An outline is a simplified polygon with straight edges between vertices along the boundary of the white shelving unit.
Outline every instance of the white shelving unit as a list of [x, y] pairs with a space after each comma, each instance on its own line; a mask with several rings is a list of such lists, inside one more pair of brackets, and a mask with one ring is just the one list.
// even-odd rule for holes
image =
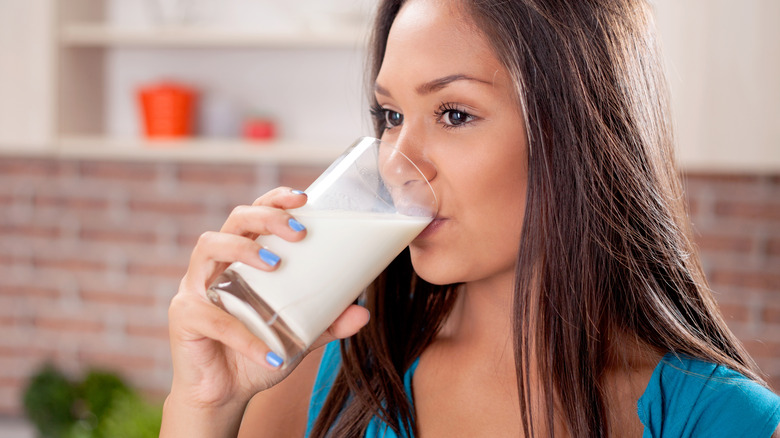
[[[0, 39], [0, 155], [45, 155], [123, 157], [130, 159], [166, 159], [199, 159], [229, 160], [221, 155], [228, 150], [239, 159], [289, 163], [302, 160], [318, 148], [328, 149], [334, 157], [348, 142], [327, 140], [325, 145], [306, 140], [306, 132], [318, 132], [322, 125], [309, 128], [305, 121], [317, 119], [317, 112], [341, 111], [343, 101], [333, 107], [305, 112], [296, 118], [289, 108], [304, 108], [306, 101], [283, 102], [304, 80], [289, 59], [317, 58], [303, 69], [316, 70], [327, 65], [348, 65], [356, 72], [362, 62], [342, 58], [331, 60], [331, 55], [361, 49], [365, 31], [350, 30], [348, 26], [324, 26], [325, 30], [271, 31], [255, 24], [256, 15], [244, 17], [239, 26], [224, 25], [228, 20], [190, 27], [156, 27], [127, 19], [117, 24], [117, 17], [130, 17], [126, 10], [150, 5], [153, 1], [111, 0], [37, 0], [0, 3], [0, 29], [12, 37]], [[681, 167], [690, 170], [777, 173], [780, 168], [780, 96], [780, 29], [773, 21], [780, 11], [780, 2], [753, 0], [736, 3], [722, 2], [705, 10], [695, 4], [671, 0], [655, 1], [659, 36], [666, 52]], [[275, 90], [246, 97], [278, 110], [277, 102], [288, 103], [280, 122], [304, 129], [284, 130], [284, 137], [265, 149], [235, 140], [194, 140], [180, 143], [179, 149], [192, 153], [172, 152], [144, 141], [133, 128], [116, 123], [138, 117], [129, 100], [130, 87], [118, 91], [116, 78], [127, 62], [114, 69], [117, 57], [163, 74], [181, 58], [191, 62], [201, 56], [227, 60], [228, 70], [210, 70], [199, 77], [232, 82], [235, 71], [245, 67], [234, 68], [237, 56], [249, 57], [255, 65], [285, 62], [286, 73], [268, 72], [256, 65], [251, 74], [260, 79], [269, 73], [268, 81]], [[364, 111], [354, 105], [340, 123], [321, 139], [363, 133], [370, 127], [359, 119]], [[305, 92], [326, 101], [340, 100], [336, 96], [347, 95], [357, 101], [361, 92], [330, 87], [341, 79], [332, 72], [317, 88], [309, 87]], [[315, 0], [304, 2], [274, 2], [270, 0], [256, 0], [279, 10], [304, 5], [317, 7], [330, 2]], [[248, 4], [250, 0], [212, 0], [221, 11], [229, 4]], [[258, 85], [244, 78], [243, 90], [250, 91]], [[235, 57], [223, 56], [228, 52], [243, 52]]]
[[[288, 60], [285, 68], [293, 70], [308, 69], [335, 53], [357, 53], [363, 46], [365, 32], [348, 26], [317, 30], [264, 31], [246, 27], [235, 29], [229, 26], [127, 26], [112, 23], [108, 16], [109, 0], [43, 0], [42, 6], [30, 7], [25, 13], [37, 17], [38, 27], [45, 28], [47, 22], [53, 27], [47, 36], [35, 38], [36, 43], [48, 45], [37, 58], [47, 60], [51, 83], [37, 78], [36, 89], [43, 85], [50, 89], [48, 102], [28, 111], [31, 119], [44, 112], [51, 115], [46, 121], [51, 127], [45, 136], [38, 135], [35, 147], [0, 138], [0, 155], [52, 156], [66, 158], [150, 161], [253, 162], [266, 164], [323, 166], [331, 162], [349, 145], [342, 141], [324, 140], [320, 142], [296, 138], [295, 132], [271, 141], [244, 141], [237, 132], [229, 138], [194, 138], [166, 141], [148, 140], [140, 134], [120, 135], [113, 133], [109, 122], [136, 117], [135, 108], [130, 108], [132, 88], [122, 89], [119, 94], [125, 96], [121, 113], [116, 113], [116, 70], [117, 55], [144, 53], [143, 61], [132, 65], [137, 70], [150, 69], [149, 77], [172, 65], [168, 58], [181, 55], [190, 61], [206, 56], [224, 58], [223, 53], [240, 53], [231, 59], [236, 63], [200, 76], [207, 80], [232, 80], [232, 70], [263, 65], [270, 52], [272, 64], [281, 58]], [[297, 93], [295, 81], [278, 72], [268, 78], [262, 75], [257, 77], [275, 91], [265, 104], [273, 115], [274, 102], [286, 103], [284, 92]], [[315, 56], [318, 60], [300, 68], [291, 59], [297, 60]], [[288, 105], [287, 114], [301, 107], [299, 99]], [[10, 54], [15, 51], [10, 45], [0, 52]], [[13, 111], [14, 106], [8, 103], [2, 110]], [[343, 132], [357, 128], [348, 123]], [[258, 84], [251, 83], [241, 85], [246, 89]], [[332, 111], [344, 111], [337, 103]], [[294, 120], [298, 128], [299, 133], [301, 120]], [[20, 92], [20, 103], [27, 97]], [[282, 118], [278, 121], [283, 125], [288, 121]], [[36, 35], [41, 31], [37, 29], [29, 34]], [[293, 79], [295, 71], [289, 71]]]

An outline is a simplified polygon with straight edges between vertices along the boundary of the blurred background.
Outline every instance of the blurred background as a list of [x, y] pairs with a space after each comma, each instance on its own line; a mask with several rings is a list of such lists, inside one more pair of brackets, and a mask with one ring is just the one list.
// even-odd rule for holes
[[[170, 387], [171, 369], [167, 340], [167, 307], [185, 270], [192, 246], [203, 231], [218, 228], [233, 206], [251, 201], [277, 184], [303, 189], [357, 136], [372, 134], [363, 97], [363, 51], [374, 0], [304, 0], [283, 3], [269, 0], [0, 0], [0, 437], [34, 436], [22, 400], [43, 402], [29, 395], [32, 375], [39, 384], [58, 380], [72, 399], [88, 399], [81, 407], [81, 431], [98, 430], [88, 396], [90, 387], [126, 386], [154, 411]], [[780, 3], [775, 0], [655, 0], [657, 26], [666, 55], [678, 141], [678, 156], [700, 251], [711, 286], [732, 330], [741, 338], [776, 391], [780, 388], [780, 26]], [[88, 374], [96, 368], [118, 377], [122, 385], [102, 374]]]

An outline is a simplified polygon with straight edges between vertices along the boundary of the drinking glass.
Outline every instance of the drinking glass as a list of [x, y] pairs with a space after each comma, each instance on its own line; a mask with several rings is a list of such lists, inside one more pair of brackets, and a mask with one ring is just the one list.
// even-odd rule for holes
[[260, 236], [256, 241], [281, 258], [278, 268], [271, 272], [263, 271], [239, 262], [232, 263], [213, 283], [207, 292], [209, 299], [242, 321], [250, 331], [264, 341], [269, 348], [283, 360], [283, 367], [295, 362], [302, 354], [429, 223], [437, 214], [437, 200], [429, 182], [416, 164], [391, 144], [372, 138], [364, 137], [355, 142], [306, 189], [307, 201], [306, 206], [288, 211], [307, 228], [307, 236], [299, 242], [287, 242], [274, 235]]

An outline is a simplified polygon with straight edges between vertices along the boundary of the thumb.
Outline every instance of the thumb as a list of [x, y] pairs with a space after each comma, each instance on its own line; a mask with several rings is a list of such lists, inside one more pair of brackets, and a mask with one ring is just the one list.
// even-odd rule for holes
[[346, 338], [355, 334], [370, 321], [370, 312], [365, 308], [354, 304], [349, 306], [315, 342], [311, 348], [313, 350], [334, 340]]

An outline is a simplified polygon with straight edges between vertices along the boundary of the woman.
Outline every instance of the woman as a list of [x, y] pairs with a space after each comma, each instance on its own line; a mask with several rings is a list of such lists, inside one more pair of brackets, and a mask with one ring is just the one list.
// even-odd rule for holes
[[204, 289], [228, 262], [237, 260], [270, 271], [280, 261], [252, 240], [256, 235], [272, 233], [294, 242], [306, 237], [288, 210], [305, 204], [305, 194], [283, 188], [269, 192], [249, 207], [236, 208], [219, 233], [205, 233], [193, 252], [188, 272], [169, 310], [174, 372], [172, 388], [165, 407], [162, 436], [237, 436], [281, 436], [770, 436], [780, 423], [780, 398], [764, 387], [757, 368], [722, 320], [695, 257], [674, 164], [665, 90], [647, 3], [638, 0], [496, 1], [391, 0], [380, 3], [372, 47], [371, 90], [378, 134], [418, 162], [440, 199], [439, 216], [367, 290], [364, 308], [354, 305], [344, 312], [291, 374], [278, 368], [280, 360], [236, 320], [206, 301]]

